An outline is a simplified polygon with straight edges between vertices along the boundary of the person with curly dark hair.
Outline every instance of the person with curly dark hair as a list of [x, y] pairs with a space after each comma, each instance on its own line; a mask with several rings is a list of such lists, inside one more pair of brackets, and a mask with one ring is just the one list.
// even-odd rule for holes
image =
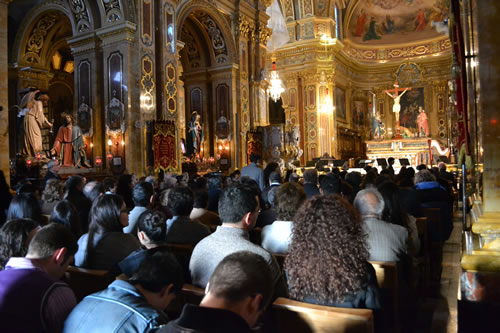
[[39, 225], [36, 221], [28, 218], [23, 219], [17, 219], [9, 221], [0, 228], [0, 270], [4, 269], [7, 262], [11, 257], [24, 257], [28, 250], [28, 246], [31, 240], [38, 229]]
[[262, 241], [261, 246], [272, 253], [287, 253], [291, 238], [293, 226], [293, 218], [298, 209], [306, 199], [305, 191], [297, 183], [285, 183], [277, 188], [274, 200], [274, 208], [277, 214], [277, 220], [270, 225], [265, 226], [262, 230], [261, 235]]
[[292, 240], [284, 265], [288, 278], [288, 287], [290, 297], [299, 301], [316, 304], [339, 307], [380, 309], [379, 292], [374, 269], [367, 261], [369, 256], [367, 245], [366, 236], [362, 228], [359, 215], [347, 201], [336, 195], [324, 195], [314, 197], [304, 203], [295, 216]]

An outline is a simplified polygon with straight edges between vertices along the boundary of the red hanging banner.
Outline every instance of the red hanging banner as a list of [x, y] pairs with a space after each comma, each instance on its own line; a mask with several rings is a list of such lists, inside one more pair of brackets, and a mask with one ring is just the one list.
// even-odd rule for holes
[[177, 169], [176, 148], [176, 129], [174, 121], [156, 121], [154, 124], [153, 145], [154, 157], [154, 166], [155, 172], [159, 172], [160, 170], [167, 171], [172, 171], [172, 169]]

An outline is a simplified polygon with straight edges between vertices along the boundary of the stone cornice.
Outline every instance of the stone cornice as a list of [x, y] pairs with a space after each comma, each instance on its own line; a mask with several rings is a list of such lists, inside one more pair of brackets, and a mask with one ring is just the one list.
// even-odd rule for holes
[[96, 30], [96, 34], [102, 41], [102, 45], [103, 47], [124, 41], [132, 42], [136, 40], [135, 32], [136, 32], [137, 25], [131, 22], [124, 22], [126, 23], [106, 27]]

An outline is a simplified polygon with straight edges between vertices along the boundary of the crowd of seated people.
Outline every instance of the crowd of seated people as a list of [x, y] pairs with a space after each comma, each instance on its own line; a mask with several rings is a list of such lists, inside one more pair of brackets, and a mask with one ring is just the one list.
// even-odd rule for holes
[[[249, 332], [269, 305], [278, 297], [326, 306], [372, 309], [377, 317], [382, 305], [374, 269], [370, 261], [392, 262], [411, 261], [422, 252], [415, 218], [423, 216], [425, 208], [440, 208], [442, 228], [430, 231], [430, 239], [443, 241], [450, 237], [454, 182], [443, 166], [433, 170], [404, 168], [397, 174], [392, 170], [367, 169], [366, 175], [334, 169], [319, 176], [316, 170], [307, 170], [302, 181], [294, 171], [286, 178], [277, 165], [271, 163], [264, 173], [257, 172], [259, 159], [254, 158], [251, 172], [236, 172], [226, 177], [220, 174], [145, 177], [139, 180], [134, 174], [94, 181], [75, 175], [64, 181], [57, 176], [58, 165], [51, 165], [51, 175], [44, 183], [44, 190], [24, 179], [12, 188], [0, 188], [0, 194], [9, 204], [3, 207], [0, 223], [0, 318], [16, 330], [47, 332], [85, 332], [100, 328], [105, 331], [218, 332]], [[104, 270], [117, 279], [106, 289], [86, 297], [77, 305], [75, 294], [61, 279], [68, 265], [90, 270]], [[179, 318], [165, 316], [164, 310], [181, 291], [184, 282], [205, 289], [205, 296], [199, 305], [185, 305]], [[187, 257], [175, 252], [175, 246], [183, 246], [190, 251]], [[259, 182], [262, 175], [264, 179], [264, 190]], [[420, 274], [410, 270], [406, 274]]]

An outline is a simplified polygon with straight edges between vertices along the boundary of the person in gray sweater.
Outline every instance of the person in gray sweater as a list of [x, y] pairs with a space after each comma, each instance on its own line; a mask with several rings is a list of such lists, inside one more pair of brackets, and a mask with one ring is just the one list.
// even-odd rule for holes
[[275, 292], [275, 296], [286, 296], [287, 292], [285, 283], [279, 266], [273, 255], [261, 247], [252, 243], [249, 239], [248, 231], [254, 228], [260, 209], [259, 200], [258, 196], [251, 187], [241, 184], [236, 184], [225, 189], [220, 198], [219, 203], [219, 215], [223, 223], [214, 233], [200, 241], [194, 248], [190, 261], [189, 267], [191, 274], [193, 284], [199, 287], [205, 288], [212, 274], [217, 266], [226, 256], [239, 251], [247, 251], [258, 254], [264, 258], [268, 264], [271, 270]]

